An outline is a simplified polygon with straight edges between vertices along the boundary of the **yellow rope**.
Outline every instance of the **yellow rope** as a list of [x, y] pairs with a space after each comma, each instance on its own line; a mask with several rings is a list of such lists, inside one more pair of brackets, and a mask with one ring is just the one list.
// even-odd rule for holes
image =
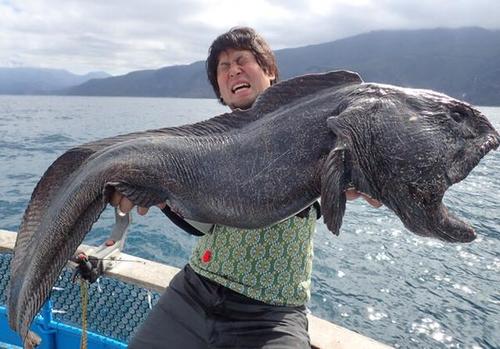
[[82, 278], [80, 278], [81, 302], [82, 300], [82, 334], [80, 346], [80, 349], [87, 349], [87, 316], [88, 294], [88, 282]]

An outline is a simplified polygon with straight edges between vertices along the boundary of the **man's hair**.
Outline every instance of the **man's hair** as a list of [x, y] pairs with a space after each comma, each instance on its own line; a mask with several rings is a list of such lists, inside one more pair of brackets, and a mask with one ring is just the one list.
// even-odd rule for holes
[[224, 104], [217, 81], [217, 71], [219, 55], [228, 49], [247, 50], [252, 52], [257, 62], [264, 72], [270, 75], [274, 74], [275, 78], [271, 81], [271, 85], [278, 81], [278, 70], [274, 54], [267, 43], [254, 29], [247, 27], [235, 27], [217, 37], [209, 48], [209, 54], [206, 63], [206, 69], [208, 78], [218, 99]]

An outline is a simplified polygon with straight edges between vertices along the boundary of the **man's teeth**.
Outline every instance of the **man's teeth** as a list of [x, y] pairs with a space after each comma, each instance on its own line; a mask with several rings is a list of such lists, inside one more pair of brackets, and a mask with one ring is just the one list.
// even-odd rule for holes
[[248, 88], [249, 86], [249, 84], [243, 83], [241, 84], [235, 85], [232, 89], [233, 93], [234, 93], [238, 90], [242, 88]]

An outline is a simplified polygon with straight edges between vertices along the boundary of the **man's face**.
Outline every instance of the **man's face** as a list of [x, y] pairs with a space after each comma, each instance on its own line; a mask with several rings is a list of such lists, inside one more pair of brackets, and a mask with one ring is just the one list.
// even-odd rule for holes
[[257, 62], [251, 51], [245, 50], [228, 49], [220, 54], [218, 58], [217, 75], [217, 81], [222, 99], [231, 109], [246, 109], [250, 107], [258, 96], [261, 93], [271, 85], [271, 80], [274, 80], [275, 76], [266, 74]]

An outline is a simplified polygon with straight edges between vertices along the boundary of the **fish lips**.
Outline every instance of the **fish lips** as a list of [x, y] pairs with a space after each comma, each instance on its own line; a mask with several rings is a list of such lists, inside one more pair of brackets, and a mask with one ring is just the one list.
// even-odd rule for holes
[[496, 150], [499, 147], [500, 143], [500, 136], [499, 134], [495, 132], [496, 133], [489, 134], [484, 142], [480, 147], [480, 151], [481, 157], [485, 156], [488, 152], [492, 150]]
[[477, 235], [474, 229], [467, 223], [463, 221], [448, 211], [448, 209], [442, 204], [437, 207], [427, 208], [426, 212], [422, 214], [416, 214], [406, 215], [406, 219], [400, 216], [403, 223], [409, 230], [418, 235], [425, 237], [437, 238], [438, 239], [446, 242], [465, 243], [471, 242], [476, 239]]
[[405, 224], [408, 229], [417, 235], [425, 237], [434, 238], [447, 242], [456, 243], [466, 243], [474, 241], [476, 239], [477, 235], [473, 228], [466, 223], [458, 220], [459, 224], [454, 224], [453, 228], [448, 227], [444, 228], [437, 226], [430, 228], [420, 226]]
[[477, 235], [475, 231], [471, 226], [464, 222], [454, 218], [455, 222], [453, 224], [453, 229], [438, 229], [434, 232], [438, 235], [434, 235], [440, 239], [447, 242], [466, 243], [474, 241], [476, 239]]

